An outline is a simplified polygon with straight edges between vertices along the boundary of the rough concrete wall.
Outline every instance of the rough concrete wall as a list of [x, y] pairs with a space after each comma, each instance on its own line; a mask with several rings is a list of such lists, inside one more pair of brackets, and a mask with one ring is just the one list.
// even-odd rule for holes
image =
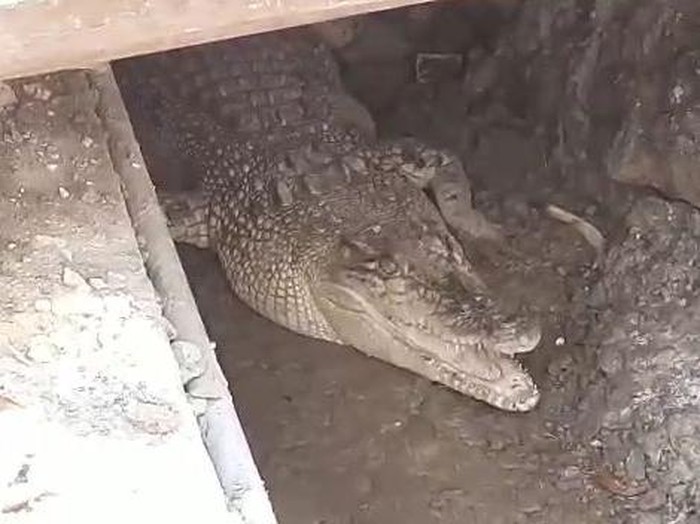
[[[615, 506], [611, 523], [696, 523], [700, 512], [698, 377], [697, 327], [700, 309], [698, 294], [700, 249], [699, 206], [700, 78], [700, 4], [687, 0], [527, 0], [504, 26], [495, 42], [466, 51], [464, 81], [442, 82], [430, 87], [410, 86], [414, 93], [404, 97], [392, 117], [394, 129], [433, 139], [460, 152], [474, 185], [477, 205], [489, 204], [489, 192], [504, 200], [505, 217], [518, 217], [524, 199], [529, 204], [555, 203], [575, 211], [603, 232], [607, 247], [587, 270], [590, 280], [571, 298], [566, 325], [561, 327], [569, 352], [561, 351], [564, 372], [557, 393], [542, 400], [564, 413], [559, 426], [569, 451], [586, 457], [595, 485], [611, 495]], [[542, 252], [547, 247], [532, 240]]]
[[[486, 57], [480, 66], [492, 70], [488, 84], [490, 101], [522, 119], [536, 135], [548, 159], [539, 176], [558, 180], [574, 200], [595, 199], [611, 214], [625, 215], [608, 253], [600, 260], [600, 281], [590, 290], [581, 290], [582, 306], [570, 324], [586, 324], [580, 339], [580, 364], [592, 355], [598, 364], [584, 372], [577, 420], [570, 428], [602, 471], [599, 484], [616, 496], [621, 523], [697, 522], [700, 505], [698, 479], [700, 426], [698, 415], [697, 289], [699, 248], [698, 211], [691, 206], [655, 198], [636, 199], [629, 213], [615, 207], [610, 196], [621, 183], [659, 190], [662, 194], [700, 206], [700, 76], [700, 5], [689, 0], [568, 2], [533, 0], [526, 3], [513, 30], [503, 38], [494, 54]], [[475, 74], [466, 76], [467, 94], [485, 93]]]
[[[697, 30], [700, 6], [691, 0], [643, 1], [554, 2], [547, 0], [533, 0], [525, 3], [517, 23], [500, 43], [495, 54], [485, 57], [482, 64], [474, 65], [466, 79], [466, 91], [477, 94], [492, 90], [489, 96], [514, 114], [523, 117], [542, 139], [549, 156], [549, 166], [569, 178], [569, 183], [584, 191], [599, 187], [603, 173], [613, 180], [650, 186], [695, 204], [700, 203], [700, 181], [694, 171], [698, 153], [695, 143], [699, 139], [697, 74], [700, 69], [700, 34]], [[492, 71], [485, 85], [480, 85], [484, 77], [477, 74], [480, 68]]]

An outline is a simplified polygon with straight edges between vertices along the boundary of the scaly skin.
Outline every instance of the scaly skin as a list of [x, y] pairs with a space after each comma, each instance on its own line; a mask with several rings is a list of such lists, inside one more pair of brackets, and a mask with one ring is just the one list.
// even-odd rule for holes
[[[287, 131], [248, 135], [232, 132], [225, 119], [188, 106], [186, 98], [158, 89], [157, 113], [162, 124], [161, 130], [187, 158], [203, 182], [198, 193], [162, 196], [162, 202], [172, 222], [174, 238], [214, 248], [235, 293], [253, 309], [279, 324], [304, 335], [353, 346], [363, 352], [419, 374], [507, 411], [528, 411], [536, 405], [540, 394], [531, 378], [512, 357], [516, 353], [531, 351], [540, 342], [540, 327], [528, 317], [504, 315], [474, 271], [448, 225], [469, 233], [475, 212], [469, 207], [462, 216], [452, 211], [448, 203], [469, 193], [462, 167], [454, 157], [415, 142], [374, 143], [339, 125], [320, 122], [300, 134]], [[461, 178], [465, 181], [457, 196], [441, 197], [444, 179], [451, 183]], [[438, 208], [423, 189], [432, 189]]]

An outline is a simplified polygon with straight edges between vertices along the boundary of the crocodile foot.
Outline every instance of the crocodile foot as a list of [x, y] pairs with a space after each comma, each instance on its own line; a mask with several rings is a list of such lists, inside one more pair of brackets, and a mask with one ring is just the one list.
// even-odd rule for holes
[[188, 191], [178, 192], [158, 191], [158, 200], [167, 218], [169, 231], [174, 241], [190, 244], [202, 248], [210, 247], [208, 222], [209, 218], [207, 199], [202, 191]]

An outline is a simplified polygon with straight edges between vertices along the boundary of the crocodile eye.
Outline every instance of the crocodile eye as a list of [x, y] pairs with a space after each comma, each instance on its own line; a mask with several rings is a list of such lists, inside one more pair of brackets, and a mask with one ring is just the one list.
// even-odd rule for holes
[[379, 266], [380, 270], [381, 269], [379, 265], [376, 261], [372, 260], [361, 263], [361, 266], [364, 270], [370, 272], [375, 272]]
[[387, 259], [383, 259], [379, 261], [379, 268], [381, 272], [385, 275], [390, 276], [396, 276], [399, 272], [399, 268], [397, 264], [393, 260]]

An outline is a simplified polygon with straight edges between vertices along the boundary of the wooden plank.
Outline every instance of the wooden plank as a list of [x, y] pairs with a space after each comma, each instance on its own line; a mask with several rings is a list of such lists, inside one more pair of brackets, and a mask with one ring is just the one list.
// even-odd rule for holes
[[0, 78], [10, 78], [71, 68], [88, 67], [104, 61], [226, 38], [296, 26], [398, 7], [425, 3], [430, 0], [45, 0], [41, 1], [29, 0], [0, 10]]

